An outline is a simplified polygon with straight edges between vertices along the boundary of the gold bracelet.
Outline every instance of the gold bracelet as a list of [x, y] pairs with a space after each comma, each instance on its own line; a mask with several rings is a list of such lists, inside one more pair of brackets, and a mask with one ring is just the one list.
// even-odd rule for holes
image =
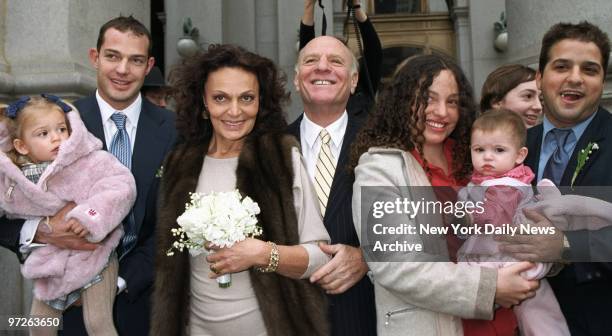
[[279, 252], [277, 246], [274, 242], [269, 241], [267, 242], [271, 247], [271, 249], [269, 261], [268, 265], [265, 268], [261, 267], [256, 267], [255, 269], [260, 272], [267, 273], [275, 272], [277, 270], [279, 263]]

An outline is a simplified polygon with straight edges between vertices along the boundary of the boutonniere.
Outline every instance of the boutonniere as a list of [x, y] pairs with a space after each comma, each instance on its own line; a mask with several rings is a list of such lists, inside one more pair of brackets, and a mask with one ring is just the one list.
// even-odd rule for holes
[[594, 142], [590, 142], [587, 146], [578, 153], [578, 156], [577, 161], [578, 159], [577, 165], [572, 177], [570, 186], [573, 188], [573, 185], [578, 175], [583, 168], [593, 151], [598, 150], [599, 148], [598, 144]]
[[155, 177], [158, 178], [162, 178], [163, 176], [164, 169], [163, 165], [161, 166], [160, 166], [156, 172]]

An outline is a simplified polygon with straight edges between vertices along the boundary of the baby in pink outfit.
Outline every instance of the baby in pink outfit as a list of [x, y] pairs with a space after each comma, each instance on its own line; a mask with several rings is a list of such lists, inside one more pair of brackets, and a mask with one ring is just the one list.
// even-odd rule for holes
[[[471, 142], [471, 153], [474, 170], [470, 184], [459, 192], [459, 201], [482, 202], [483, 213], [472, 213], [472, 222], [484, 230], [484, 224], [492, 224], [497, 227], [507, 224], [519, 223], [516, 219], [524, 207], [535, 201], [531, 185], [534, 175], [530, 168], [522, 164], [527, 155], [527, 149], [524, 145], [526, 134], [526, 129], [520, 117], [509, 110], [489, 110], [477, 119], [472, 127]], [[570, 335], [568, 327], [551, 287], [544, 278], [551, 268], [551, 263], [536, 263], [535, 267], [521, 274], [529, 280], [540, 279], [540, 287], [533, 298], [525, 300], [514, 308], [522, 335]], [[517, 262], [514, 258], [499, 252], [498, 245], [491, 235], [480, 234], [469, 237], [457, 253], [458, 260], [485, 267], [502, 268]], [[553, 185], [547, 179], [544, 184]]]

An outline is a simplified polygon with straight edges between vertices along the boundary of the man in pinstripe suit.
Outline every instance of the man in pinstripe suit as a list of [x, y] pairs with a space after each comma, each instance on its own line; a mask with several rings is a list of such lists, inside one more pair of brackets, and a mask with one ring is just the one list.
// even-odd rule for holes
[[331, 245], [322, 244], [320, 249], [333, 256], [332, 260], [313, 274], [310, 280], [320, 285], [329, 295], [329, 306], [332, 335], [376, 335], [376, 319], [373, 286], [366, 274], [368, 269], [359, 246], [359, 241], [353, 225], [351, 204], [353, 180], [349, 174], [347, 166], [351, 143], [362, 124], [366, 114], [363, 107], [348, 113], [346, 107], [350, 94], [354, 92], [358, 79], [357, 63], [352, 53], [344, 44], [334, 37], [322, 36], [310, 41], [301, 51], [298, 58], [294, 83], [303, 101], [304, 113], [290, 125], [288, 131], [300, 140], [303, 154], [310, 177], [314, 184], [326, 227], [331, 237]]

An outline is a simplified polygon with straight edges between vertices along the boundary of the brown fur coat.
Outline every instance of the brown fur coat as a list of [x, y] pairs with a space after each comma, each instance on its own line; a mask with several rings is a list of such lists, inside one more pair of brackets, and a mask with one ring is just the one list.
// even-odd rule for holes
[[[176, 253], [172, 258], [165, 255], [174, 238], [169, 229], [178, 227], [175, 219], [183, 212], [191, 191], [195, 191], [208, 143], [196, 146], [178, 145], [166, 159], [159, 198], [159, 212], [157, 228], [156, 267], [151, 326], [151, 335], [185, 335], [189, 316], [189, 261], [188, 252]], [[273, 241], [282, 245], [295, 245], [299, 243], [298, 228], [292, 191], [294, 173], [292, 167], [291, 148], [299, 145], [291, 136], [268, 134], [247, 139], [240, 155], [237, 170], [237, 188], [260, 205], [261, 212], [258, 218], [263, 228], [263, 240]], [[328, 327], [325, 296], [319, 288], [305, 280], [295, 280], [272, 273], [261, 273], [250, 269], [250, 276], [264, 321], [269, 335], [328, 335]]]

